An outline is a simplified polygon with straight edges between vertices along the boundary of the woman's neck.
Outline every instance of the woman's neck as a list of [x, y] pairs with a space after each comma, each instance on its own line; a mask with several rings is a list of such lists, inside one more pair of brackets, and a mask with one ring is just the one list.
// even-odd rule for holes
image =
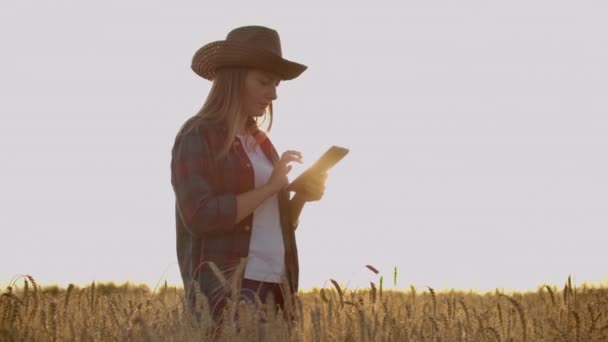
[[241, 122], [239, 124], [239, 128], [237, 132], [237, 134], [242, 135], [247, 135], [249, 134], [249, 130], [247, 129], [247, 125], [250, 124], [250, 118], [246, 118]]
[[249, 134], [247, 130], [243, 129], [239, 129], [237, 132], [237, 135], [241, 135], [242, 136], [247, 135]]

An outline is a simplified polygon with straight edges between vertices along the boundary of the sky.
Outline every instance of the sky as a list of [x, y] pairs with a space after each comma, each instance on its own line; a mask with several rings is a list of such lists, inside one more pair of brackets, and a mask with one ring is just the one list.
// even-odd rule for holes
[[[224, 39], [233, 27], [261, 24], [279, 31], [284, 58], [309, 66], [299, 78], [280, 83], [270, 138], [280, 152], [293, 148], [303, 153], [304, 165], [296, 164], [289, 177], [293, 179], [333, 144], [349, 148], [350, 153], [330, 171], [323, 200], [305, 204], [296, 235], [299, 250], [301, 290], [330, 285], [332, 277], [349, 289], [367, 287], [384, 275], [384, 288], [393, 288], [393, 267], [398, 267], [397, 288], [420, 287], [490, 290], [495, 289], [533, 290], [543, 283], [562, 286], [571, 274], [575, 283], [607, 281], [608, 167], [608, 38], [608, 5], [599, 1], [365, 1], [303, 2], [265, 1], [56, 1], [4, 0], [0, 3], [0, 159], [0, 286], [21, 274], [32, 274], [40, 284], [83, 284], [103, 281], [181, 284], [175, 249], [174, 193], [170, 183], [171, 147], [180, 125], [199, 110], [212, 84], [190, 70], [192, 54], [207, 42]], [[364, 267], [369, 264], [381, 271], [377, 276]]]

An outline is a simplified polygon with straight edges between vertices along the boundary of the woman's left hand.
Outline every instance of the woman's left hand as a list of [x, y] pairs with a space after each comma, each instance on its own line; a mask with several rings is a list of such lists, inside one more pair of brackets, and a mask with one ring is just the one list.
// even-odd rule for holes
[[316, 201], [320, 200], [323, 196], [325, 189], [325, 183], [328, 176], [327, 172], [323, 172], [319, 177], [311, 178], [304, 183], [301, 190], [295, 193], [295, 196], [299, 198], [302, 201], [307, 202]]

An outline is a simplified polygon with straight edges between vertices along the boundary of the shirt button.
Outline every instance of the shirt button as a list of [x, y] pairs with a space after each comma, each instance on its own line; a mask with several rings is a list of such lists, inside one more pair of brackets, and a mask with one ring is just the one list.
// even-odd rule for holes
[[249, 231], [251, 229], [250, 225], [247, 225], [243, 228], [247, 231]]
[[246, 165], [247, 168], [250, 168], [251, 166], [250, 162], [249, 164], [248, 162]]

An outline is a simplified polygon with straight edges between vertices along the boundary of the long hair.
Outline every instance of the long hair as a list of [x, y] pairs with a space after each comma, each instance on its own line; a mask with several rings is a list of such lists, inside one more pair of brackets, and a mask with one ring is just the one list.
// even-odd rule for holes
[[[195, 124], [190, 126], [190, 128], [196, 127], [201, 123], [208, 123], [225, 125], [227, 134], [219, 150], [216, 160], [220, 160], [226, 156], [230, 149], [235, 138], [239, 128], [237, 124], [242, 114], [242, 101], [245, 89], [245, 79], [248, 73], [251, 69], [242, 67], [218, 68], [211, 88], [207, 97], [201, 109], [194, 116]], [[260, 125], [269, 119], [268, 127], [264, 130], [267, 134], [272, 127], [273, 115], [272, 102], [262, 117], [262, 119], [249, 117], [247, 121], [247, 134], [252, 133], [257, 130], [261, 130]], [[254, 139], [254, 147], [258, 142]]]

